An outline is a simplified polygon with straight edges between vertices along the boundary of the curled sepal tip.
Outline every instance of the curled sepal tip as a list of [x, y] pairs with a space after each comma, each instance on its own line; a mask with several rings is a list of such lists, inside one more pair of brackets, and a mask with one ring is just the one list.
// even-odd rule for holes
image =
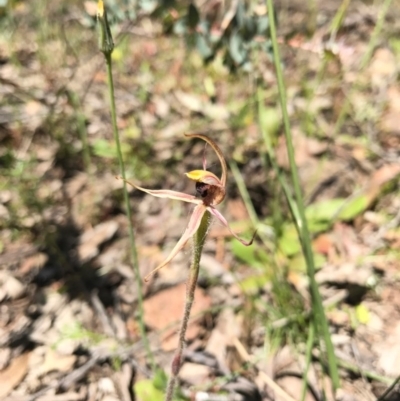
[[[222, 172], [221, 173], [221, 177], [220, 181], [222, 186], [224, 187], [226, 186], [227, 174], [227, 167], [226, 162], [221, 150], [217, 144], [210, 138], [207, 136], [202, 134], [198, 134], [194, 133], [195, 134], [185, 134], [186, 137], [193, 138], [198, 138], [203, 140], [212, 147], [212, 148], [216, 153], [220, 161], [221, 165]], [[204, 165], [204, 160], [203, 162], [203, 167]]]
[[218, 219], [229, 231], [232, 235], [244, 245], [246, 246], [250, 246], [253, 242], [257, 233], [256, 229], [252, 237], [249, 241], [247, 241], [241, 238], [236, 234], [233, 232], [224, 216], [216, 209], [213, 207], [209, 207], [208, 209], [212, 215]]

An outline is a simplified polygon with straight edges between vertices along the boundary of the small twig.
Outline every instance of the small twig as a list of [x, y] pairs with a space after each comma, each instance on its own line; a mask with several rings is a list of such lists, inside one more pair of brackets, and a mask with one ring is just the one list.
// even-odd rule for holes
[[[259, 370], [259, 374], [262, 379], [266, 384], [272, 388], [274, 392], [286, 401], [297, 401], [287, 393], [272, 379], [263, 371]], [[233, 338], [233, 344], [242, 360], [249, 363], [252, 363], [252, 359], [243, 345], [238, 338]]]
[[[378, 381], [387, 384], [392, 384], [392, 379], [369, 370], [364, 369], [361, 367], [357, 366], [351, 362], [337, 357], [338, 366], [355, 374], [356, 375], [361, 375], [360, 372], [362, 370], [364, 376], [369, 379]], [[314, 349], [313, 353], [313, 357], [320, 361], [321, 361], [320, 351]]]
[[376, 400], [379, 401], [384, 401], [386, 397], [390, 394], [397, 384], [400, 383], [400, 376], [394, 380], [394, 381], [383, 394]]
[[55, 389], [67, 390], [70, 386], [85, 376], [90, 369], [95, 366], [98, 361], [105, 357], [104, 355], [98, 354], [92, 356], [87, 362], [80, 367], [76, 369], [72, 372], [68, 374], [62, 379], [59, 381], [54, 381], [49, 385], [40, 390], [28, 398], [26, 401], [34, 401], [51, 390]]
[[[110, 358], [121, 358], [125, 360], [129, 358], [129, 362], [135, 369], [139, 369], [139, 365], [132, 359], [131, 355], [137, 352], [137, 350], [143, 346], [143, 340], [141, 340], [131, 346], [127, 347], [121, 347], [116, 350], [107, 349], [103, 347], [95, 349], [88, 361], [73, 371], [67, 374], [61, 379], [57, 381], [54, 381], [50, 384], [29, 397], [26, 401], [34, 401], [51, 390], [59, 390], [66, 391], [74, 384], [85, 377], [92, 368], [98, 363], [106, 360]], [[149, 373], [141, 369], [140, 369], [145, 376], [149, 376]]]
[[92, 304], [98, 315], [101, 323], [103, 327], [104, 332], [107, 336], [115, 338], [116, 334], [113, 326], [106, 312], [104, 307], [97, 294], [97, 290], [93, 290], [91, 293], [90, 297]]

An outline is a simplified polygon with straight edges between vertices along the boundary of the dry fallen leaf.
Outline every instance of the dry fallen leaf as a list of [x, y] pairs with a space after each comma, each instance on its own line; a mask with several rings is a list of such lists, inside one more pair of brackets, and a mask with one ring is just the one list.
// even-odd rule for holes
[[113, 237], [118, 229], [118, 225], [117, 221], [113, 220], [99, 224], [94, 228], [84, 232], [80, 239], [80, 245], [78, 249], [78, 253], [80, 258], [83, 262], [87, 261], [97, 256], [99, 252], [98, 247], [103, 243]]
[[386, 374], [391, 375], [395, 377], [400, 375], [400, 367], [399, 363], [400, 357], [400, 323], [397, 324], [391, 334], [386, 336], [384, 344], [380, 344], [379, 350], [377, 349], [379, 357], [378, 365]]
[[[145, 324], [157, 330], [161, 330], [167, 327], [168, 325], [179, 322], [183, 312], [186, 289], [186, 285], [182, 283], [182, 284], [176, 286], [159, 292], [150, 298], [146, 299], [144, 303]], [[191, 313], [192, 317], [209, 308], [211, 303], [210, 299], [203, 290], [196, 288], [195, 295], [195, 299]]]
[[[159, 292], [150, 298], [144, 301], [144, 317], [146, 325], [156, 330], [162, 330], [175, 323], [179, 323], [183, 314], [186, 290], [186, 286], [183, 283], [176, 286]], [[196, 287], [195, 296], [195, 300], [192, 307], [191, 316], [193, 318], [200, 313], [208, 309], [211, 305], [211, 301], [208, 295], [202, 290]], [[177, 342], [174, 337], [177, 330], [177, 326], [175, 326], [165, 334], [163, 340], [163, 349], [175, 349]], [[193, 329], [192, 325], [195, 323], [195, 320], [191, 320], [186, 337], [188, 339], [193, 338], [198, 332], [198, 328]]]
[[378, 170], [374, 172], [369, 182], [365, 191], [365, 193], [370, 205], [380, 193], [383, 186], [389, 182], [397, 177], [400, 173], [400, 164], [396, 163], [385, 165]]
[[8, 395], [22, 380], [26, 374], [28, 370], [28, 365], [30, 352], [21, 355], [14, 359], [8, 367], [4, 370], [0, 372], [0, 384], [1, 382], [0, 391], [0, 399]]
[[47, 263], [48, 259], [48, 255], [44, 253], [39, 252], [29, 257], [23, 261], [19, 269], [19, 273], [23, 275], [24, 275], [28, 273], [35, 269], [39, 269], [41, 268]]
[[397, 70], [397, 66], [396, 59], [393, 53], [387, 48], [378, 48], [375, 52], [368, 69], [371, 78], [371, 82], [374, 87], [378, 87], [386, 86], [395, 76]]
[[55, 351], [50, 348], [48, 348], [46, 352], [45, 357], [43, 363], [40, 367], [40, 371], [42, 375], [44, 375], [52, 371], [67, 372], [71, 370], [75, 362], [77, 357], [74, 355], [62, 355]]

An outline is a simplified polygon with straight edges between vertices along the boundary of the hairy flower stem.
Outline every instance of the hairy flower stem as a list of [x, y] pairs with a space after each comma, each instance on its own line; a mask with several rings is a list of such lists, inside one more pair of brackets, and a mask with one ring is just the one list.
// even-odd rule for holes
[[186, 290], [186, 298], [183, 316], [179, 333], [179, 338], [178, 347], [173, 358], [171, 365], [171, 375], [168, 383], [165, 397], [165, 401], [172, 401], [175, 387], [178, 376], [181, 366], [183, 352], [185, 345], [185, 337], [190, 316], [191, 309], [194, 301], [195, 291], [199, 273], [201, 256], [206, 237], [211, 220], [211, 215], [207, 210], [202, 218], [199, 228], [193, 236], [193, 259], [190, 267]]

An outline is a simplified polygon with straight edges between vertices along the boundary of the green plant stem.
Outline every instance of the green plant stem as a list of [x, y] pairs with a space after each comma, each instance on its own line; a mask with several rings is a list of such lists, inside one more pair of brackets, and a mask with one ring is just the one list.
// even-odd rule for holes
[[230, 168], [234, 177], [240, 193], [242, 197], [244, 202], [251, 221], [253, 226], [257, 228], [260, 222], [258, 218], [257, 214], [255, 210], [249, 194], [247, 190], [246, 185], [237, 165], [237, 163], [233, 160], [229, 162]]
[[134, 232], [133, 230], [132, 217], [126, 181], [126, 177], [123, 157], [122, 154], [119, 135], [116, 118], [116, 113], [113, 78], [112, 71], [112, 62], [111, 53], [104, 52], [107, 69], [107, 76], [109, 92], [111, 112], [113, 132], [114, 138], [116, 145], [120, 171], [123, 179], [123, 191], [125, 204], [127, 213], [131, 260], [136, 278], [138, 298], [139, 324], [140, 331], [146, 351], [148, 357], [154, 371], [155, 365], [154, 358], [150, 346], [145, 329], [143, 305], [142, 286], [142, 281], [140, 275]]
[[173, 358], [171, 366], [171, 375], [168, 382], [165, 398], [165, 401], [172, 401], [175, 387], [178, 376], [180, 370], [185, 343], [185, 337], [190, 316], [190, 312], [193, 304], [200, 266], [200, 262], [202, 251], [211, 220], [211, 215], [207, 210], [202, 218], [199, 228], [193, 237], [193, 259], [190, 267], [186, 290], [186, 298], [183, 315], [179, 332], [178, 347]]
[[308, 374], [309, 368], [311, 364], [312, 358], [312, 351], [314, 343], [315, 331], [315, 325], [312, 324], [309, 326], [309, 330], [306, 351], [306, 364], [304, 368], [303, 379], [303, 384], [302, 388], [301, 401], [304, 401], [306, 396], [308, 385]]
[[304, 256], [307, 263], [307, 272], [310, 282], [310, 286], [313, 305], [313, 320], [316, 327], [320, 329], [324, 339], [328, 360], [330, 374], [334, 390], [338, 389], [340, 385], [337, 363], [329, 331], [329, 326], [324, 311], [318, 285], [315, 279], [315, 267], [309, 231], [305, 215], [305, 211], [297, 168], [295, 162], [291, 131], [286, 104], [286, 93], [283, 78], [274, 17], [274, 13], [273, 0], [266, 0], [269, 16], [270, 14], [270, 31], [273, 49], [275, 69], [276, 71], [279, 94], [284, 126], [285, 137], [291, 173], [294, 189], [294, 193], [298, 209], [301, 226], [298, 228], [301, 235], [300, 239]]

